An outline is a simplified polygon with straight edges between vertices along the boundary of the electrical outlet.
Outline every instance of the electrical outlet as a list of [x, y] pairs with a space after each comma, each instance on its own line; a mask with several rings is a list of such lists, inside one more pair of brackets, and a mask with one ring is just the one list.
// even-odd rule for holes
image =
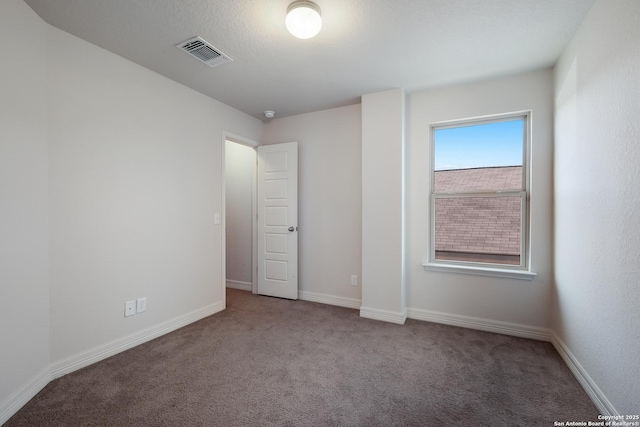
[[139, 313], [146, 311], [147, 301], [146, 302], [146, 297], [142, 297], [137, 299], [137, 303], [136, 312]]
[[351, 285], [353, 286], [357, 286], [358, 284], [358, 276], [356, 275], [352, 275], [351, 278]]
[[125, 311], [124, 316], [126, 317], [134, 315], [136, 312], [136, 305], [135, 301], [131, 300], [133, 301], [127, 301], [125, 304]]

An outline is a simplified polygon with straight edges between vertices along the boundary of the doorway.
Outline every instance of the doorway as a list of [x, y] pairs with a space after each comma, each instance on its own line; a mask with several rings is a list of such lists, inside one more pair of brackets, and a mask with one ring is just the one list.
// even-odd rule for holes
[[226, 288], [238, 289], [257, 293], [256, 274], [255, 238], [256, 186], [256, 171], [257, 157], [255, 147], [226, 137], [225, 142], [225, 254]]
[[260, 146], [253, 141], [225, 133], [223, 146], [224, 172], [224, 206], [223, 281], [224, 287], [250, 291], [255, 294], [298, 300], [298, 142], [291, 142]]

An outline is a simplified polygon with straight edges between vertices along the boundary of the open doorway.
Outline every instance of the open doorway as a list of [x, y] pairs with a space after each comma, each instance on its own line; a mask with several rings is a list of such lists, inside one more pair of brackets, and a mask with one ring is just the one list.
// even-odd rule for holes
[[256, 277], [255, 238], [256, 163], [256, 152], [254, 147], [226, 138], [225, 143], [225, 246], [226, 258], [225, 262], [226, 280], [226, 287], [253, 292], [257, 291]]
[[250, 291], [255, 294], [298, 300], [298, 142], [279, 143], [261, 146], [252, 141], [224, 133], [224, 228], [223, 281], [224, 287]]

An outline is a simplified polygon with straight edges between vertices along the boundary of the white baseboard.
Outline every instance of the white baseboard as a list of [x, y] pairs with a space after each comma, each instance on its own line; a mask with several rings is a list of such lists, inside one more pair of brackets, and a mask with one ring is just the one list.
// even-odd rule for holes
[[399, 324], [404, 324], [407, 318], [407, 312], [395, 312], [384, 310], [371, 308], [362, 306], [360, 309], [360, 317], [376, 320]]
[[253, 284], [249, 282], [238, 281], [232, 280], [226, 280], [226, 287], [229, 288], [247, 291], [251, 292], [253, 289]]
[[48, 384], [52, 379], [50, 368], [50, 366], [46, 366], [19, 389], [7, 398], [4, 402], [0, 403], [0, 425], [2, 425]]
[[620, 415], [611, 403], [586, 371], [581, 365], [563, 341], [558, 336], [553, 330], [551, 333], [551, 341], [554, 346], [566, 364], [602, 415], [616, 416]]
[[221, 311], [225, 308], [223, 302], [218, 302], [167, 321], [141, 331], [82, 352], [51, 364], [43, 369], [24, 385], [0, 404], [0, 426], [10, 418], [52, 380], [144, 343]]
[[223, 310], [225, 306], [221, 301], [167, 321], [133, 334], [90, 349], [51, 364], [43, 369], [24, 385], [0, 404], [0, 426], [10, 418], [52, 380], [129, 349], [202, 319]]
[[526, 338], [544, 341], [551, 341], [551, 333], [549, 329], [521, 324], [491, 320], [487, 319], [446, 313], [428, 310], [408, 308], [408, 317], [412, 319], [426, 321], [460, 327]]
[[620, 415], [568, 348], [553, 330], [549, 329], [519, 324], [451, 314], [412, 308], [408, 308], [408, 318], [412, 319], [444, 324], [502, 334], [551, 342], [554, 347], [602, 415]]
[[[408, 309], [406, 313], [369, 308], [360, 306], [360, 300], [303, 291], [299, 291], [299, 299], [351, 308], [360, 308], [360, 317], [399, 324], [404, 324], [407, 318], [438, 323], [551, 342], [578, 381], [600, 412], [604, 415], [620, 415], [611, 403], [564, 343], [554, 331], [544, 328], [512, 323], [412, 308]], [[161, 336], [223, 310], [223, 303], [219, 302], [180, 316], [144, 330], [74, 355], [45, 367], [20, 388], [0, 404], [0, 426], [4, 423], [49, 383], [54, 379]]]
[[139, 345], [192, 323], [223, 310], [224, 306], [222, 302], [218, 302], [167, 321], [141, 331], [107, 343], [98, 346], [66, 358], [51, 365], [51, 375], [52, 379], [57, 378]]
[[299, 299], [307, 301], [315, 302], [337, 306], [355, 309], [359, 309], [361, 305], [361, 300], [357, 299], [348, 298], [316, 293], [305, 291], [299, 291], [298, 294]]

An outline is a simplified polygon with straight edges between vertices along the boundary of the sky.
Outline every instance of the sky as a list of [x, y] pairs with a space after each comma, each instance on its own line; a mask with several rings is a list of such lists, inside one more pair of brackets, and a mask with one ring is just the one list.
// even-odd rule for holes
[[508, 121], [435, 130], [435, 170], [440, 170], [498, 166], [513, 166], [522, 165], [523, 143], [523, 126], [525, 122], [521, 119]]

